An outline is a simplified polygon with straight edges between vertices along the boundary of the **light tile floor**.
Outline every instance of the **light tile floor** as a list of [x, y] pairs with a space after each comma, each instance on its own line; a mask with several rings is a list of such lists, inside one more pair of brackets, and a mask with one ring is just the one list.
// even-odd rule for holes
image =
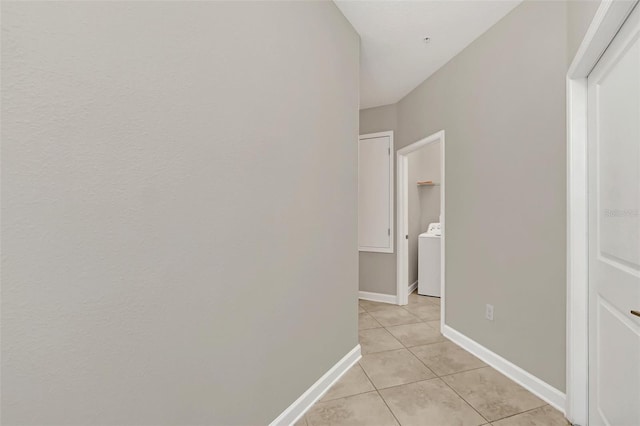
[[565, 426], [569, 424], [559, 412], [497, 371], [442, 336], [439, 331], [440, 299], [416, 295], [415, 291], [409, 298], [409, 304], [403, 307], [363, 300], [359, 301], [359, 336], [363, 357], [305, 415], [295, 426], [355, 425], [372, 426], [380, 425], [461, 426], [491, 425], [496, 426]]

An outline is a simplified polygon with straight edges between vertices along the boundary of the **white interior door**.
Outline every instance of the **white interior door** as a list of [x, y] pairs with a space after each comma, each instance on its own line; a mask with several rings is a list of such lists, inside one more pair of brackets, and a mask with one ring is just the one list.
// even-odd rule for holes
[[604, 425], [629, 426], [640, 425], [640, 318], [633, 313], [640, 310], [640, 7], [636, 7], [622, 28], [588, 77], [589, 157], [589, 357], [589, 426]]
[[392, 148], [392, 136], [391, 131], [379, 134], [361, 135], [359, 142], [358, 192], [358, 234], [360, 251], [366, 251], [392, 253], [393, 249], [392, 211], [393, 203], [393, 173], [391, 156]]

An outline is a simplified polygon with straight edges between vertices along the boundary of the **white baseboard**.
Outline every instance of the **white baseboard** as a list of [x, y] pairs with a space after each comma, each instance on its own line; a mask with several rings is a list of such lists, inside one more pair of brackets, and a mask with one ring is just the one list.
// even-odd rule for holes
[[270, 426], [287, 426], [292, 425], [302, 417], [331, 387], [335, 383], [361, 358], [361, 346], [358, 344], [319, 379], [294, 402], [273, 421]]
[[393, 304], [397, 304], [397, 296], [379, 293], [368, 292], [364, 291], [359, 291], [359, 299]]
[[528, 390], [564, 414], [565, 408], [566, 395], [552, 386], [507, 360], [459, 332], [447, 325], [443, 326], [443, 335], [447, 338], [472, 354]]
[[408, 290], [408, 294], [410, 294], [415, 290], [417, 289], [418, 285], [418, 280], [416, 280], [413, 284], [409, 285]]

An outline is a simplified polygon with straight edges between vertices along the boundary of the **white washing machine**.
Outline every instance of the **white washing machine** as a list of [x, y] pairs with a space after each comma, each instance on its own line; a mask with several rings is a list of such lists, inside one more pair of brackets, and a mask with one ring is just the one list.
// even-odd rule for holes
[[441, 233], [440, 222], [430, 224], [427, 232], [419, 235], [419, 240], [418, 255], [419, 259], [418, 264], [418, 294], [437, 297], [441, 297]]

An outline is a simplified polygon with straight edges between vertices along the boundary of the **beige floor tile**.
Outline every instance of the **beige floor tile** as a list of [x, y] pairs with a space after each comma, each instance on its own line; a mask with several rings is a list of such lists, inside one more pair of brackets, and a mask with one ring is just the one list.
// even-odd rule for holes
[[443, 300], [439, 297], [423, 296], [420, 297], [425, 297], [427, 301], [433, 304], [440, 306], [442, 301]]
[[379, 323], [386, 327], [391, 326], [421, 322], [420, 318], [410, 313], [406, 310], [398, 306], [388, 308], [369, 312]]
[[464, 426], [477, 426], [487, 422], [478, 413], [444, 383], [439, 379], [434, 379], [380, 390], [380, 393], [402, 426], [445, 426], [449, 425]]
[[364, 313], [359, 313], [359, 330], [363, 330], [382, 327], [369, 313], [363, 312]]
[[434, 329], [425, 323], [406, 324], [392, 327], [388, 327], [387, 330], [406, 347], [422, 345], [444, 341], [445, 339], [440, 332]]
[[550, 406], [547, 405], [527, 412], [503, 419], [491, 424], [494, 426], [568, 426], [570, 424], [559, 411]]
[[438, 320], [429, 321], [425, 321], [426, 324], [437, 330], [440, 330], [441, 328], [441, 322], [438, 318]]
[[441, 300], [440, 298], [421, 295], [419, 295], [415, 292], [411, 294], [410, 294], [408, 299], [408, 303], [411, 304], [432, 304], [439, 305]]
[[378, 393], [376, 391], [315, 404], [306, 415], [307, 425], [312, 426], [376, 426], [399, 425]]
[[375, 329], [363, 330], [359, 331], [359, 340], [361, 347], [361, 354], [365, 354], [391, 350], [403, 348], [402, 344], [391, 335], [388, 331], [383, 328], [377, 328]]
[[419, 295], [418, 295], [416, 291], [415, 291], [408, 295], [408, 303], [411, 304], [427, 303], [427, 300], [425, 296]]
[[361, 307], [368, 312], [371, 312], [379, 310], [397, 306], [392, 304], [387, 303], [377, 302], [365, 300], [359, 300], [359, 306]]
[[345, 397], [368, 392], [376, 390], [375, 388], [368, 378], [359, 364], [356, 364], [340, 378], [340, 380], [332, 386], [330, 390], [323, 396], [322, 401], [326, 401]]
[[377, 389], [379, 389], [414, 382], [435, 377], [434, 373], [422, 364], [411, 352], [406, 349], [398, 349], [400, 350], [388, 351], [364, 355], [360, 362], [362, 367]]
[[470, 404], [489, 421], [493, 421], [545, 405], [544, 402], [491, 367], [486, 367], [443, 377], [442, 379], [452, 387]]
[[295, 426], [308, 426], [306, 420], [305, 416], [302, 417], [302, 418], [297, 421], [294, 425]]
[[403, 307], [407, 310], [407, 311], [425, 321], [431, 321], [440, 319], [440, 306], [435, 304], [410, 304]]
[[440, 376], [466, 371], [486, 366], [486, 364], [457, 345], [449, 341], [444, 342], [413, 347], [410, 350], [435, 373]]

